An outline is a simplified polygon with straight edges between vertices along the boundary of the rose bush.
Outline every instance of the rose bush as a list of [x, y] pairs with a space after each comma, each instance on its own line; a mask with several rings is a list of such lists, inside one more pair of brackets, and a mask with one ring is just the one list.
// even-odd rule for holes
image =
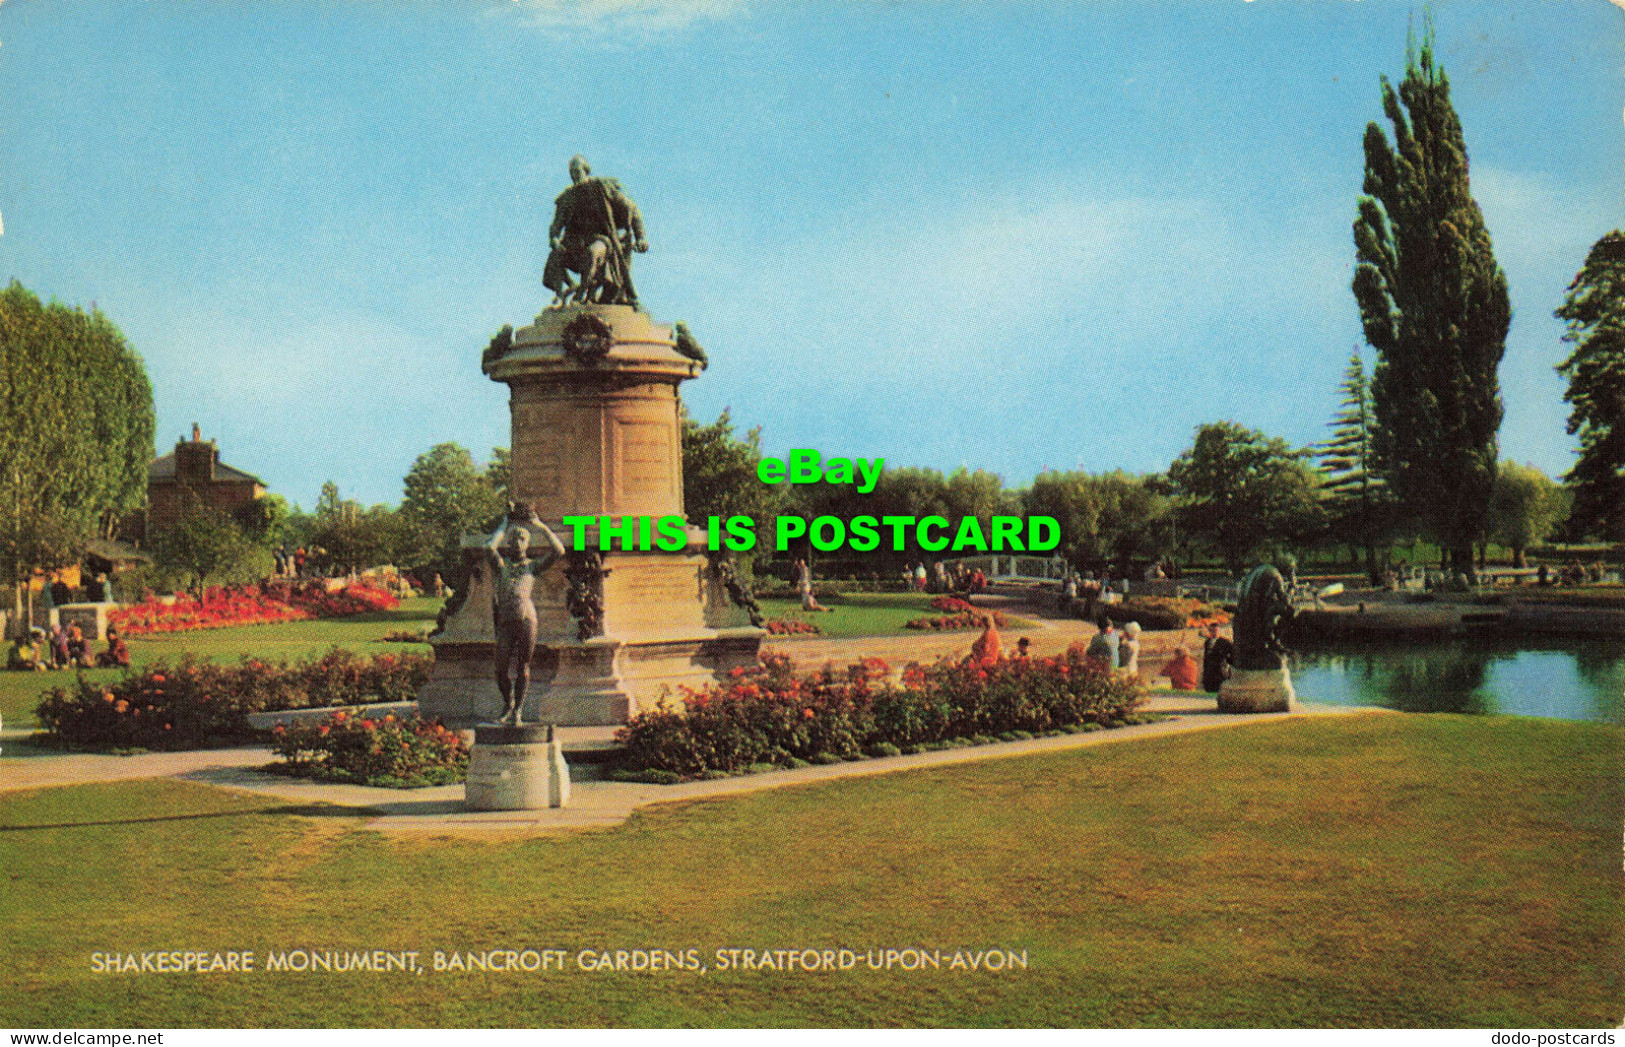
[[174, 668], [161, 661], [129, 672], [110, 685], [96, 685], [79, 676], [75, 686], [53, 688], [44, 695], [35, 715], [57, 744], [78, 748], [103, 749], [115, 748], [186, 749], [246, 739], [254, 735], [246, 716], [255, 712], [412, 700], [428, 677], [433, 657], [412, 654], [363, 657], [336, 648], [317, 659], [291, 665], [246, 657], [235, 667], [186, 657]]
[[1000, 628], [1008, 627], [1008, 619], [1001, 612], [984, 609], [974, 608], [953, 614], [933, 617], [924, 617], [912, 619], [905, 623], [905, 627], [910, 629], [944, 631], [975, 629], [983, 628], [986, 617], [991, 616], [996, 626]]
[[338, 709], [324, 722], [278, 726], [272, 730], [272, 749], [284, 761], [273, 769], [293, 776], [366, 785], [405, 788], [458, 783], [465, 779], [470, 750], [460, 736], [437, 721], [414, 717], [399, 720], [392, 715], [369, 717]]
[[736, 669], [726, 682], [688, 695], [681, 709], [662, 702], [654, 710], [635, 717], [616, 735], [625, 747], [625, 769], [634, 772], [664, 771], [688, 778], [743, 771], [760, 764], [791, 766], [798, 762], [856, 758], [974, 738], [985, 739], [1014, 732], [1037, 733], [1121, 724], [1145, 698], [1142, 690], [1074, 650], [1061, 657], [1008, 660], [985, 666], [945, 662], [929, 667], [912, 666], [893, 684], [886, 663], [871, 659], [837, 672], [832, 666], [806, 677], [796, 674], [787, 656], [769, 656], [758, 668]]

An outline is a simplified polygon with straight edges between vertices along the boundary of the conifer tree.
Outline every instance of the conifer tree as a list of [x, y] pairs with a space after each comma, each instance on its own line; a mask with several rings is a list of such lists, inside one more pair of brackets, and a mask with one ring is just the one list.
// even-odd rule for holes
[[1503, 415], [1496, 375], [1512, 314], [1505, 276], [1496, 262], [1482, 216], [1470, 192], [1467, 154], [1459, 119], [1450, 102], [1448, 78], [1434, 64], [1430, 26], [1419, 48], [1408, 42], [1406, 75], [1397, 91], [1382, 78], [1383, 109], [1394, 130], [1392, 146], [1376, 121], [1368, 125], [1364, 138], [1365, 178], [1354, 229], [1358, 263], [1353, 283], [1367, 341], [1379, 352], [1371, 387], [1376, 458], [1402, 511], [1447, 552], [1453, 569], [1470, 569], [1474, 542], [1484, 530], [1497, 470], [1497, 432]]
[[1625, 231], [1615, 230], [1602, 237], [1593, 247], [1556, 315], [1569, 324], [1564, 339], [1575, 345], [1571, 355], [1556, 369], [1570, 381], [1564, 399], [1573, 406], [1566, 431], [1580, 436], [1580, 457], [1564, 478], [1572, 492], [1571, 529], [1580, 533], [1593, 533], [1612, 541], [1625, 541]]
[[1368, 380], [1363, 362], [1357, 348], [1351, 356], [1340, 390], [1342, 394], [1338, 412], [1329, 424], [1334, 435], [1317, 450], [1318, 463], [1324, 478], [1320, 489], [1334, 529], [1350, 546], [1365, 551], [1367, 569], [1376, 564], [1376, 550], [1382, 529], [1382, 505], [1386, 492], [1383, 482], [1374, 472], [1372, 443], [1374, 426]]

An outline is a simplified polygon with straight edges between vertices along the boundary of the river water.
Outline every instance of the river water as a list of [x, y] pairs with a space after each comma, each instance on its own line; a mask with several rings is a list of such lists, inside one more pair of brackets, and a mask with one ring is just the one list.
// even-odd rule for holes
[[1625, 725], [1625, 639], [1507, 641], [1487, 638], [1464, 638], [1456, 640], [1418, 643], [1296, 644], [1290, 664], [1295, 692], [1302, 701], [1340, 705], [1374, 705], [1403, 711], [1518, 715], [1599, 721]]

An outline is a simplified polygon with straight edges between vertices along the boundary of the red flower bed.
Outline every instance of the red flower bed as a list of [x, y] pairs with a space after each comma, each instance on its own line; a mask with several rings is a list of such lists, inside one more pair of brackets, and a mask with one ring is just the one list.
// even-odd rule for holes
[[790, 619], [773, 619], [765, 622], [764, 627], [770, 635], [822, 634], [822, 629], [815, 624], [805, 621]]
[[974, 609], [955, 614], [933, 617], [923, 617], [910, 620], [904, 626], [910, 629], [944, 631], [982, 629], [987, 616], [992, 615], [996, 627], [1003, 628], [1007, 626], [1007, 619], [1002, 613], [983, 609]]
[[953, 614], [979, 611], [976, 607], [966, 600], [958, 597], [944, 595], [933, 598], [930, 605], [932, 609]]
[[148, 591], [140, 603], [116, 609], [109, 614], [109, 622], [127, 635], [219, 628], [318, 618], [332, 618], [392, 609], [399, 605], [399, 599], [387, 591], [359, 583], [330, 594], [321, 582], [283, 583], [264, 586], [209, 587], [200, 603], [188, 594], [180, 594], [165, 602]]
[[189, 595], [178, 595], [170, 602], [162, 602], [149, 591], [141, 603], [118, 608], [109, 613], [108, 622], [126, 635], [218, 628], [307, 619], [313, 615], [263, 593], [257, 586], [240, 587], [209, 587], [200, 603]]
[[326, 586], [318, 580], [301, 584], [287, 583], [273, 583], [266, 590], [278, 600], [318, 618], [333, 618], [397, 608], [400, 600], [390, 592], [361, 583], [351, 584], [336, 592], [328, 592]]

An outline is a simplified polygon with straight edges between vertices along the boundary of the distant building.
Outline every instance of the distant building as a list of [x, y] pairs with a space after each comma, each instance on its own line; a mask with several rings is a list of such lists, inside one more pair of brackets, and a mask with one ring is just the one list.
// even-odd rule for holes
[[194, 422], [191, 439], [178, 441], [173, 452], [158, 458], [150, 464], [145, 518], [136, 522], [140, 540], [145, 541], [178, 525], [190, 505], [202, 504], [230, 514], [266, 493], [266, 488], [258, 478], [222, 462], [216, 442], [203, 440], [198, 426]]

